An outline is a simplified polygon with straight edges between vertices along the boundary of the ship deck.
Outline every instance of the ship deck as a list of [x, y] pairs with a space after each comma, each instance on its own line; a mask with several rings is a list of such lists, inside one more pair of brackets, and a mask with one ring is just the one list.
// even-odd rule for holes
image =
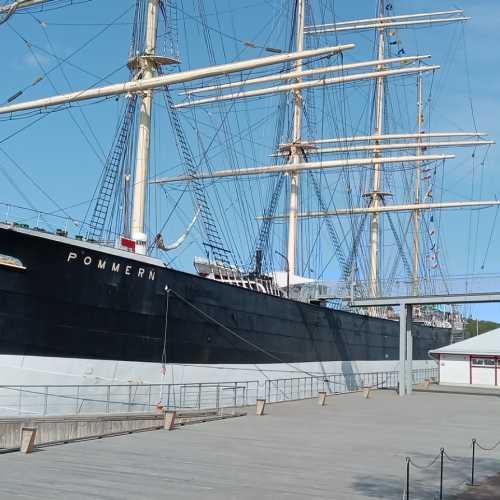
[[[461, 491], [470, 477], [471, 438], [475, 438], [484, 446], [490, 446], [500, 439], [499, 404], [498, 393], [472, 395], [428, 392], [417, 392], [401, 400], [393, 391], [376, 391], [366, 400], [361, 393], [329, 397], [325, 407], [319, 407], [317, 400], [272, 404], [263, 417], [255, 417], [252, 407], [246, 417], [188, 426], [171, 431], [155, 431], [43, 448], [31, 455], [16, 453], [0, 455], [1, 498], [58, 499], [154, 499], [158, 498], [193, 499], [270, 499], [274, 500], [402, 498], [404, 483], [404, 456], [410, 456], [418, 464], [428, 464], [444, 448], [453, 461], [445, 459], [444, 482], [446, 498]], [[411, 469], [411, 498], [433, 498], [439, 494], [439, 460], [430, 469]], [[485, 484], [486, 478], [500, 473], [500, 447], [489, 453], [477, 449], [476, 480]]]

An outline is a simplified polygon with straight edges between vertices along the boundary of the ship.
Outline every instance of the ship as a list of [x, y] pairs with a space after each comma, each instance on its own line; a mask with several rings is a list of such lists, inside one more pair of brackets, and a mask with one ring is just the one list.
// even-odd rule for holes
[[[428, 64], [429, 55], [409, 55], [401, 48], [405, 30], [421, 26], [460, 24], [467, 20], [462, 11], [395, 15], [392, 4], [377, 0], [375, 17], [353, 21], [330, 20], [328, 24], [311, 24], [313, 7], [304, 0], [289, 3], [289, 49], [262, 46], [247, 40], [244, 47], [261, 51], [257, 58], [216, 62], [202, 0], [198, 5], [203, 21], [197, 34], [209, 48], [208, 66], [183, 68], [175, 39], [175, 14], [180, 9], [173, 0], [136, 0], [128, 62], [129, 80], [21, 102], [26, 89], [16, 92], [0, 108], [2, 119], [29, 119], [72, 110], [72, 106], [117, 99], [123, 104], [115, 135], [85, 221], [61, 215], [44, 226], [54, 213], [38, 212], [27, 217], [24, 208], [8, 203], [0, 227], [0, 381], [10, 385], [197, 382], [247, 380], [395, 370], [399, 356], [397, 311], [372, 307], [362, 311], [349, 309], [349, 299], [358, 296], [378, 297], [391, 292], [391, 285], [404, 283], [410, 295], [426, 292], [430, 277], [442, 272], [432, 226], [432, 215], [447, 209], [493, 208], [499, 201], [433, 201], [431, 191], [437, 165], [453, 159], [451, 154], [434, 154], [434, 149], [465, 146], [479, 148], [493, 144], [478, 132], [431, 132], [425, 128], [424, 75], [434, 73], [439, 66]], [[270, 165], [256, 166], [242, 160], [225, 168], [212, 168], [208, 159], [196, 157], [193, 142], [203, 134], [186, 131], [183, 110], [208, 107], [211, 115], [224, 114], [232, 103], [243, 103], [235, 112], [271, 96], [276, 104], [271, 113], [280, 124], [266, 147]], [[366, 134], [306, 136], [313, 113], [322, 114], [327, 105], [315, 96], [358, 83], [369, 84], [374, 107]], [[417, 310], [413, 351], [415, 368], [435, 366], [427, 351], [449, 343], [451, 331], [461, 321], [458, 310]], [[147, 223], [152, 189], [163, 189], [172, 199], [170, 188], [191, 194], [181, 236], [169, 245], [160, 231]], [[178, 151], [180, 169], [172, 176], [151, 175], [153, 99], [160, 98], [169, 118], [169, 135]], [[388, 82], [398, 77], [416, 78], [415, 126], [411, 131], [389, 130], [384, 123]], [[218, 182], [233, 182], [234, 197], [243, 204], [240, 179], [249, 179], [251, 193], [267, 190], [261, 213], [251, 215], [246, 204], [233, 216], [227, 214], [231, 205], [209, 193]], [[0, 7], [0, 29], [5, 29], [22, 13], [50, 12], [50, 7], [71, 9], [73, 2], [61, 0], [19, 0]], [[320, 278], [299, 242], [309, 222], [313, 238], [327, 238], [329, 249], [308, 249], [335, 264], [335, 283]], [[360, 32], [374, 34], [375, 58], [348, 63], [346, 54], [357, 49], [347, 38]], [[177, 269], [171, 257], [198, 233], [204, 255], [195, 256], [192, 269]], [[394, 266], [384, 274], [382, 264], [384, 216], [394, 233]], [[399, 203], [388, 203], [397, 193], [387, 191], [387, 181], [399, 172], [410, 172], [410, 186]], [[333, 188], [326, 182], [335, 176], [343, 182], [352, 179], [344, 194], [351, 202], [344, 209], [332, 204]], [[241, 212], [251, 219], [253, 245], [230, 241], [243, 230]], [[406, 217], [412, 230], [401, 231], [392, 215]], [[272, 239], [280, 230], [285, 236], [277, 248]], [[339, 115], [347, 97], [336, 94]], [[167, 43], [173, 50], [158, 51], [159, 39]], [[350, 227], [347, 235], [339, 232], [340, 223]], [[169, 168], [177, 165], [169, 152]], [[166, 27], [159, 37], [159, 19]]]

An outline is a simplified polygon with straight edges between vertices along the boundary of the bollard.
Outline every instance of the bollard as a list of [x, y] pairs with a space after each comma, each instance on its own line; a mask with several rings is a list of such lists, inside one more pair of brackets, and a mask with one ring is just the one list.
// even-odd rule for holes
[[176, 411], [167, 411], [166, 413], [165, 411], [164, 425], [164, 429], [170, 431], [174, 429], [176, 417]]
[[265, 399], [257, 399], [256, 402], [256, 415], [259, 416], [263, 416], [264, 414], [265, 407], [266, 401]]
[[364, 388], [363, 391], [364, 398], [366, 399], [370, 398], [370, 394], [372, 389], [370, 388]]
[[33, 452], [36, 434], [36, 428], [23, 427], [21, 430], [21, 438], [20, 451], [24, 453], [29, 454]]
[[319, 401], [318, 401], [320, 406], [325, 406], [326, 404], [326, 392], [324, 391], [319, 391], [318, 393], [319, 397]]

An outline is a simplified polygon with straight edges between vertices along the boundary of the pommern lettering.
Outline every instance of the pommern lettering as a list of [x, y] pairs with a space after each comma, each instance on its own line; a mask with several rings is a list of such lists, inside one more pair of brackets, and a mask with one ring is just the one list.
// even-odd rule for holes
[[100, 271], [109, 270], [116, 273], [121, 273], [126, 276], [136, 276], [137, 278], [151, 280], [149, 281], [154, 281], [156, 272], [152, 269], [147, 269], [143, 267], [136, 267], [133, 265], [122, 265], [122, 263], [110, 261], [109, 264], [107, 259], [95, 258], [89, 255], [84, 256], [80, 255], [80, 257], [77, 252], [69, 252], [67, 256], [67, 263], [73, 262], [82, 264], [87, 267], [94, 266]]

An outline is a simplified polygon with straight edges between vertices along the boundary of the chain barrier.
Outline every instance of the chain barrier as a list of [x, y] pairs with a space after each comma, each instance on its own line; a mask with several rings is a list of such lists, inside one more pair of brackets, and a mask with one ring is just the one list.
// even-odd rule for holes
[[500, 440], [491, 447], [487, 447], [483, 446], [476, 442], [478, 441], [474, 439], [473, 441], [478, 448], [484, 451], [492, 451], [497, 448], [500, 444]]
[[435, 464], [440, 457], [440, 454], [438, 454], [432, 461], [425, 465], [419, 465], [415, 463], [411, 457], [406, 457], [411, 465], [420, 470], [424, 470], [429, 468]]
[[472, 486], [476, 486], [475, 479], [475, 465], [476, 451], [476, 447], [483, 451], [489, 452], [494, 450], [500, 445], [500, 441], [497, 441], [493, 446], [489, 447], [484, 446], [479, 444], [475, 438], [471, 442], [472, 449], [471, 472], [471, 480], [469, 484]]
[[[446, 452], [445, 448], [441, 448], [439, 453], [428, 463], [424, 465], [416, 463], [411, 457], [407, 456], [405, 458], [405, 487], [403, 497], [406, 500], [410, 500], [410, 475], [411, 467], [420, 470], [425, 470], [430, 468], [436, 464], [439, 459], [440, 467], [439, 499], [442, 500], [444, 497], [444, 490], [443, 486], [444, 478], [444, 464], [445, 458], [450, 462], [461, 462], [459, 458], [452, 457]], [[475, 486], [479, 485], [475, 481], [475, 470], [476, 448], [488, 452], [494, 450], [500, 446], [500, 440], [490, 447], [480, 445], [474, 437], [471, 443], [472, 450], [471, 465], [471, 481], [467, 484], [470, 486]]]

